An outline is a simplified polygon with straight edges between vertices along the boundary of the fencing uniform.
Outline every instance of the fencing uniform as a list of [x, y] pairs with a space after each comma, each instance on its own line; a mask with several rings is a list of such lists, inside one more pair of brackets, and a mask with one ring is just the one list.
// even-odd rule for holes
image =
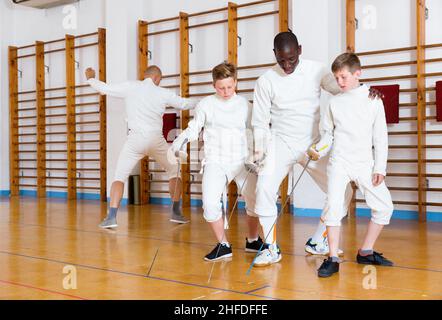
[[128, 126], [130, 131], [126, 142], [120, 154], [117, 165], [114, 181], [118, 181], [125, 182], [133, 169], [140, 160], [147, 156], [151, 157], [157, 161], [166, 171], [170, 179], [177, 177], [178, 167], [177, 162], [169, 161], [167, 157], [167, 152], [169, 147], [162, 134], [163, 115], [167, 106], [171, 106], [177, 109], [189, 109], [194, 107], [196, 101], [182, 98], [167, 89], [156, 86], [150, 78], [147, 78], [143, 81], [126, 82], [121, 84], [110, 85], [95, 79], [89, 79], [88, 82], [94, 89], [103, 94], [124, 99], [126, 104], [126, 108], [128, 120]]
[[[326, 205], [322, 217], [327, 226], [340, 226], [342, 217], [346, 214], [342, 211], [343, 206], [345, 189], [350, 181], [354, 181], [364, 196], [368, 205], [372, 210], [372, 221], [377, 224], [388, 225], [394, 209], [390, 193], [384, 182], [375, 188], [372, 183], [372, 175], [376, 173], [385, 176], [388, 156], [388, 135], [384, 107], [381, 99], [372, 100], [368, 98], [368, 87], [363, 85], [355, 89], [338, 95], [332, 98], [329, 106], [325, 111], [321, 121], [321, 139], [316, 148], [328, 148], [332, 149], [327, 171], [328, 175], [328, 188]], [[374, 160], [373, 157], [373, 146], [374, 148]]]
[[246, 211], [248, 215], [255, 216], [255, 197], [256, 175], [246, 170], [244, 164], [252, 144], [252, 134], [250, 129], [251, 107], [250, 103], [244, 98], [235, 94], [227, 101], [216, 95], [209, 96], [200, 101], [195, 110], [195, 117], [188, 123], [188, 128], [181, 133], [174, 143], [178, 148], [186, 141], [190, 142], [198, 140], [199, 134], [203, 128], [204, 152], [204, 168], [202, 182], [202, 190], [204, 217], [208, 222], [218, 221], [222, 216], [222, 206], [220, 200], [223, 192], [228, 184], [233, 180], [237, 183], [239, 191], [243, 187], [242, 191], [246, 204]]

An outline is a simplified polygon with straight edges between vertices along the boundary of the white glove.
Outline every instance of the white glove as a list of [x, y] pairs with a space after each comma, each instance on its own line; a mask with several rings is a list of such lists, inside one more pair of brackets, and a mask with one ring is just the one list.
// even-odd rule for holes
[[177, 162], [184, 163], [187, 161], [187, 153], [183, 151], [174, 152], [173, 150], [173, 146], [172, 146], [168, 148], [167, 153], [167, 158], [169, 162], [170, 163], [175, 165]]
[[188, 155], [185, 149], [186, 146], [188, 142], [187, 138], [181, 135], [180, 134], [174, 141], [171, 148], [174, 156], [181, 161], [187, 161]]
[[257, 174], [261, 171], [264, 166], [265, 162], [266, 155], [262, 152], [258, 151], [246, 158], [245, 165], [246, 169]]

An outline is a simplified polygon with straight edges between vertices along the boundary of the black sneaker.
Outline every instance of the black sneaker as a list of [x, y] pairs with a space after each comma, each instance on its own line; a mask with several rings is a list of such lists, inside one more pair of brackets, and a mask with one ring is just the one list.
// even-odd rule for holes
[[366, 256], [361, 256], [358, 251], [357, 258], [357, 262], [360, 264], [372, 265], [389, 266], [393, 266], [393, 262], [385, 258], [382, 253], [380, 253], [373, 251], [373, 254]]
[[249, 242], [247, 238], [246, 237], [246, 242], [245, 251], [248, 252], [257, 252], [260, 250], [262, 251], [268, 248], [268, 244], [264, 243], [260, 237], [257, 238], [259, 239], [252, 242]]
[[229, 247], [225, 244], [218, 243], [214, 249], [207, 255], [205, 256], [204, 260], [209, 261], [215, 261], [226, 258], [231, 257], [232, 257], [232, 250], [231, 246]]
[[327, 258], [329, 259], [324, 260], [319, 269], [318, 270], [318, 277], [329, 277], [331, 276], [335, 273], [339, 272], [339, 263], [337, 262], [333, 262], [331, 257]]

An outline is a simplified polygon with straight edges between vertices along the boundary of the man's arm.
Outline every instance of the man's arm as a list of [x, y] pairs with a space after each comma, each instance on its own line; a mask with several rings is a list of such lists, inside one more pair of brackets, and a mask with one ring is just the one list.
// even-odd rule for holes
[[94, 69], [88, 68], [85, 72], [88, 84], [94, 89], [103, 95], [107, 95], [120, 98], [125, 98], [128, 90], [130, 86], [130, 82], [121, 83], [123, 84], [110, 85], [96, 79], [95, 78], [96, 74]]
[[248, 114], [246, 126], [246, 132], [247, 146], [248, 154], [249, 156], [253, 154], [254, 150], [254, 141], [253, 130], [251, 122], [253, 107], [251, 103], [247, 101], [248, 107]]
[[183, 98], [177, 95], [171, 91], [165, 89], [166, 95], [167, 93], [166, 103], [176, 109], [181, 110], [187, 110], [194, 109], [198, 103], [198, 100], [195, 99]]
[[182, 149], [183, 145], [188, 143], [194, 141], [198, 140], [199, 134], [204, 126], [206, 122], [206, 117], [205, 112], [202, 105], [198, 105], [195, 110], [194, 118], [188, 123], [188, 127], [177, 137], [173, 143], [173, 147], [174, 151], [178, 151]]
[[329, 152], [333, 144], [334, 138], [334, 126], [333, 117], [330, 105], [328, 105], [324, 110], [324, 112], [321, 112], [320, 129], [321, 138], [319, 142], [315, 144], [309, 149], [307, 153], [312, 160], [318, 160]]
[[342, 92], [333, 74], [329, 72], [325, 72], [321, 80], [321, 84], [320, 84], [322, 89], [332, 94], [332, 95], [336, 95]]
[[254, 99], [251, 120], [251, 125], [253, 129], [253, 133], [255, 146], [254, 149], [255, 153], [261, 156], [265, 154], [267, 150], [269, 140], [271, 135], [269, 125], [270, 127], [272, 101], [271, 96], [271, 87], [269, 83], [263, 78], [259, 78], [255, 86], [254, 93]]

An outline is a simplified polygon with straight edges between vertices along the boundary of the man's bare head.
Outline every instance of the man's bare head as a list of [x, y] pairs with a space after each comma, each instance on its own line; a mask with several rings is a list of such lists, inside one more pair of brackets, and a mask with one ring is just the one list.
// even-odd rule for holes
[[150, 78], [157, 86], [160, 84], [162, 77], [162, 72], [160, 68], [154, 65], [152, 65], [147, 68], [144, 74], [145, 79]]
[[274, 52], [277, 62], [281, 68], [286, 74], [290, 74], [294, 72], [296, 68], [299, 63], [299, 57], [302, 53], [302, 49], [298, 42], [297, 36], [290, 31], [286, 32], [282, 32], [277, 35], [274, 40]]

